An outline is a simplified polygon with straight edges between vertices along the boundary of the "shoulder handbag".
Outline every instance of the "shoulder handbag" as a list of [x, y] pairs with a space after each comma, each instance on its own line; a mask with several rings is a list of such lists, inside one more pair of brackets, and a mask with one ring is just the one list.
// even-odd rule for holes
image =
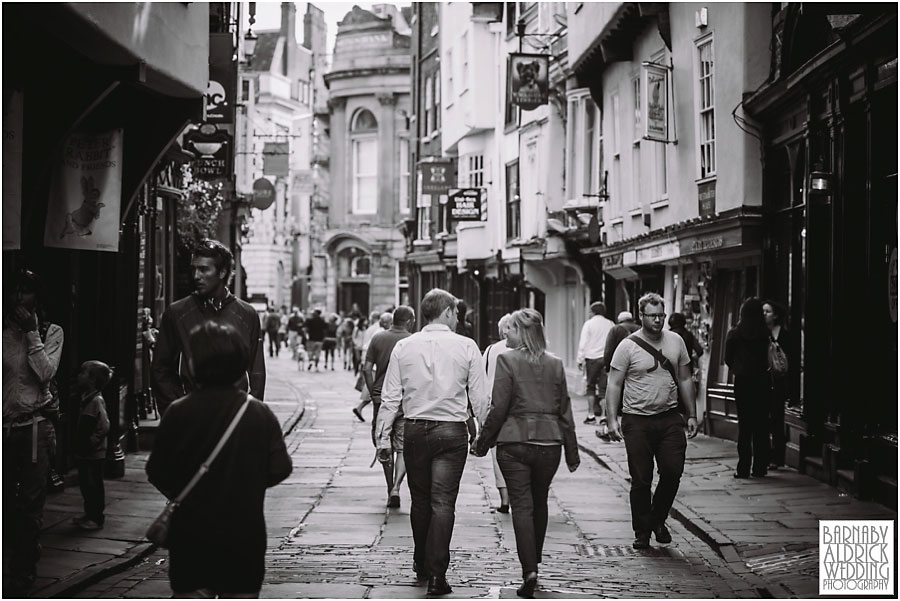
[[768, 366], [771, 373], [776, 376], [784, 376], [788, 371], [788, 359], [783, 349], [776, 339], [770, 335], [769, 340], [767, 354], [768, 362]]
[[660, 365], [669, 372], [675, 384], [678, 397], [678, 404], [677, 408], [680, 413], [684, 414], [684, 408], [681, 396], [681, 392], [678, 385], [679, 381], [675, 371], [675, 368], [671, 361], [660, 351], [635, 334], [633, 334], [627, 337], [630, 340], [654, 357]]
[[174, 512], [207, 471], [232, 434], [246, 410], [252, 397], [248, 394], [243, 404], [239, 409], [219, 441], [206, 460], [201, 465], [193, 477], [177, 497], [168, 503], [162, 512], [150, 526], [146, 533], [146, 539], [162, 548], [168, 548], [168, 542], [171, 519]]

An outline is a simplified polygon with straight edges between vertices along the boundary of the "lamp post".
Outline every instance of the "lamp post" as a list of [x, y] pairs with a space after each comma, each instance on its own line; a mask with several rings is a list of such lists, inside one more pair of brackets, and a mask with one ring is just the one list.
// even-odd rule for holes
[[254, 54], [256, 45], [258, 39], [257, 35], [252, 32], [252, 28], [255, 23], [256, 6], [256, 2], [249, 2], [249, 22], [248, 29], [244, 37], [244, 53], [247, 63], [249, 64]]

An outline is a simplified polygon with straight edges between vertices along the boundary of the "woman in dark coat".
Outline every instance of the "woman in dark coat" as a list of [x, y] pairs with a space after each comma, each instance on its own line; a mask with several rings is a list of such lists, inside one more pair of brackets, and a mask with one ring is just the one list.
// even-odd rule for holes
[[734, 388], [738, 414], [738, 463], [734, 478], [761, 477], [767, 474], [769, 450], [769, 416], [771, 389], [768, 368], [768, 348], [769, 332], [763, 316], [762, 301], [754, 297], [745, 301], [741, 307], [738, 324], [727, 333], [725, 345], [725, 362], [734, 375]]
[[492, 446], [498, 445], [497, 459], [508, 488], [518, 554], [523, 572], [523, 583], [516, 592], [520, 597], [532, 598], [537, 584], [537, 576], [548, 520], [547, 498], [550, 485], [559, 465], [563, 447], [569, 472], [574, 472], [580, 464], [570, 400], [567, 390], [565, 371], [561, 360], [545, 351], [546, 346], [541, 315], [532, 309], [523, 309], [512, 314], [507, 339], [508, 347], [517, 349], [498, 355], [490, 409], [474, 449], [475, 455], [484, 456]]
[[175, 597], [195, 596], [199, 594], [251, 598], [258, 597], [263, 582], [267, 536], [264, 514], [265, 491], [283, 480], [292, 472], [292, 463], [285, 446], [280, 426], [270, 408], [260, 401], [250, 398], [233, 384], [247, 370], [249, 353], [246, 342], [231, 326], [208, 322], [197, 327], [190, 335], [191, 367], [200, 389], [172, 403], [163, 416], [146, 469], [150, 482], [171, 500], [177, 496], [207, 458], [244, 402], [250, 403], [231, 436], [207, 472], [174, 513], [170, 528], [169, 579]]
[[772, 390], [770, 413], [770, 427], [772, 440], [770, 462], [770, 469], [777, 469], [784, 466], [785, 458], [785, 428], [784, 423], [785, 407], [789, 400], [790, 381], [789, 376], [794, 366], [790, 364], [790, 360], [794, 355], [793, 343], [786, 325], [786, 309], [781, 305], [768, 299], [763, 305], [763, 313], [766, 324], [769, 330], [770, 339], [778, 344], [784, 351], [789, 360], [787, 374], [770, 373]]

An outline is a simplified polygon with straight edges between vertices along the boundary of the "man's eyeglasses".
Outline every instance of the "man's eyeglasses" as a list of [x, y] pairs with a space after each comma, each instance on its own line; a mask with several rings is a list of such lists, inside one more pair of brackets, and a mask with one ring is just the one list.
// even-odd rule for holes
[[646, 318], [654, 320], [658, 319], [659, 320], [664, 321], [666, 317], [666, 313], [656, 313], [652, 314], [644, 313], [642, 311], [641, 315]]

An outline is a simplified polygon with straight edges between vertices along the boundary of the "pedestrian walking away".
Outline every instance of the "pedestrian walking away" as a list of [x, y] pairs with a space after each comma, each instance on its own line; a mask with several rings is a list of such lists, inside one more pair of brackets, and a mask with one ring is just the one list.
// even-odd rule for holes
[[190, 359], [198, 388], [172, 404], [161, 421], [146, 468], [149, 481], [169, 499], [177, 497], [207, 459], [238, 412], [247, 404], [236, 428], [199, 482], [175, 510], [168, 535], [170, 584], [175, 597], [258, 597], [264, 577], [267, 535], [264, 513], [265, 490], [284, 480], [292, 472], [292, 462], [284, 443], [280, 424], [270, 408], [232, 384], [248, 369], [249, 351], [245, 337], [230, 325], [208, 321], [196, 327], [189, 336]]
[[55, 444], [55, 432], [51, 422], [59, 412], [59, 399], [49, 388], [59, 365], [64, 339], [63, 328], [46, 320], [41, 301], [42, 282], [35, 273], [23, 269], [17, 273], [13, 284], [4, 296], [2, 357], [3, 361], [3, 525], [4, 548], [10, 549], [9, 575], [4, 569], [3, 597], [24, 596], [35, 581], [41, 549], [39, 534], [42, 527], [51, 445]]
[[322, 311], [319, 309], [315, 309], [312, 315], [305, 323], [305, 327], [308, 339], [308, 346], [309, 360], [307, 369], [311, 370], [315, 366], [317, 372], [324, 341], [326, 334], [326, 323], [322, 316]]
[[604, 367], [604, 356], [606, 340], [610, 331], [615, 324], [605, 316], [606, 308], [603, 302], [595, 302], [590, 305], [592, 316], [583, 325], [580, 337], [577, 355], [577, 363], [579, 370], [584, 371], [586, 378], [586, 392], [588, 399], [588, 413], [584, 424], [597, 424], [597, 417], [600, 417], [601, 435], [606, 435], [605, 413], [602, 401], [606, 395], [607, 373]]
[[754, 297], [744, 301], [740, 309], [739, 320], [736, 326], [728, 331], [725, 342], [725, 362], [734, 375], [734, 390], [738, 416], [738, 460], [734, 478], [763, 477], [767, 475], [769, 455], [769, 414], [772, 401], [771, 379], [769, 372], [768, 354], [770, 334], [765, 322], [762, 300]]
[[382, 391], [382, 403], [378, 416], [376, 431], [379, 461], [388, 462], [391, 455], [391, 436], [395, 418], [401, 409], [404, 416], [404, 456], [411, 499], [410, 518], [414, 541], [413, 568], [419, 578], [428, 578], [428, 595], [448, 595], [452, 590], [446, 579], [450, 558], [449, 548], [455, 519], [455, 507], [460, 482], [468, 454], [466, 419], [470, 401], [478, 422], [482, 422], [488, 406], [481, 355], [475, 341], [454, 333], [457, 323], [457, 299], [443, 289], [432, 289], [422, 300], [421, 309], [426, 325], [421, 331], [398, 342], [392, 351]]
[[293, 306], [291, 315], [288, 320], [287, 328], [288, 336], [288, 346], [291, 351], [292, 360], [297, 361], [299, 348], [302, 342], [303, 326], [303, 317], [298, 307]]
[[[366, 389], [370, 391], [373, 406], [372, 437], [373, 446], [375, 446], [375, 432], [377, 417], [381, 403], [381, 394], [384, 380], [393, 349], [398, 342], [409, 336], [415, 320], [414, 310], [407, 306], [400, 306], [393, 313], [389, 329], [375, 334], [369, 344], [362, 372], [365, 379]], [[382, 463], [388, 491], [388, 507], [400, 508], [400, 487], [407, 471], [403, 457], [403, 444], [404, 426], [402, 408], [397, 413], [393, 423], [391, 436], [392, 450], [391, 460]], [[359, 415], [358, 409], [353, 412]], [[374, 367], [375, 371], [374, 377], [372, 371]]]
[[324, 354], [324, 358], [323, 369], [329, 370], [329, 358], [332, 372], [334, 370], [335, 354], [337, 347], [337, 342], [338, 316], [333, 313], [326, 322], [325, 335], [323, 342], [322, 350]]
[[770, 413], [769, 418], [771, 438], [769, 469], [778, 469], [784, 466], [786, 445], [785, 428], [785, 407], [791, 404], [796, 395], [793, 392], [797, 372], [795, 368], [796, 362], [790, 358], [796, 356], [797, 346], [787, 326], [787, 309], [775, 301], [768, 300], [763, 303], [763, 313], [769, 332], [770, 357], [777, 352], [773, 345], [779, 349], [783, 358], [783, 365], [775, 365], [769, 360], [769, 371], [772, 388]]
[[[359, 352], [360, 356], [357, 388], [360, 392], [360, 402], [352, 411], [359, 421], [365, 422], [362, 412], [365, 406], [372, 402], [372, 396], [363, 373], [363, 364], [371, 341], [376, 334], [384, 331], [391, 327], [393, 316], [391, 312], [378, 313], [373, 311], [370, 317], [370, 324], [364, 331], [360, 325], [361, 337], [355, 337], [354, 343], [359, 345]], [[373, 413], [373, 429], [377, 409]]]
[[516, 592], [520, 597], [533, 598], [536, 587], [548, 521], [547, 499], [550, 485], [560, 463], [561, 451], [565, 448], [565, 461], [571, 473], [579, 467], [580, 461], [564, 366], [559, 358], [547, 353], [542, 316], [534, 309], [523, 309], [512, 313], [507, 341], [514, 351], [499, 355], [493, 387], [491, 407], [475, 446], [475, 455], [484, 456], [489, 447], [498, 446], [498, 461], [508, 486], [518, 555], [522, 569], [523, 582]]
[[[630, 500], [635, 549], [647, 549], [650, 545], [650, 537], [653, 532], [658, 543], [666, 544], [672, 540], [665, 523], [677, 493], [685, 462], [687, 437], [692, 438], [697, 434], [696, 406], [687, 350], [681, 337], [675, 333], [663, 330], [666, 315], [664, 301], [657, 293], [647, 293], [639, 299], [641, 329], [628, 337], [619, 344], [612, 358], [606, 400], [610, 436], [614, 441], [624, 437], [631, 483]], [[651, 494], [654, 460], [660, 475], [656, 488]]]
[[248, 345], [249, 359], [247, 371], [239, 377], [241, 388], [260, 400], [264, 398], [266, 371], [260, 321], [256, 311], [250, 304], [235, 297], [226, 286], [232, 274], [233, 255], [220, 241], [204, 240], [194, 249], [191, 261], [195, 290], [192, 294], [173, 303], [163, 313], [151, 370], [152, 381], [158, 409], [161, 415], [172, 402], [194, 389], [196, 385], [191, 369], [190, 332], [199, 325], [210, 321], [232, 326]]
[[[499, 341], [488, 346], [482, 358], [487, 377], [486, 388], [490, 404], [496, 370], [497, 358], [500, 354], [513, 350], [508, 344], [507, 336], [511, 314], [505, 314], [499, 319], [498, 324]], [[497, 459], [496, 447], [491, 447], [492, 462], [496, 486], [500, 497], [500, 505], [497, 510], [501, 513], [509, 513], [509, 498], [507, 486]]]
[[105, 522], [105, 495], [103, 475], [103, 469], [107, 448], [107, 437], [110, 427], [105, 401], [101, 392], [111, 380], [114, 371], [104, 362], [92, 360], [83, 363], [76, 377], [77, 387], [81, 394], [81, 399], [74, 447], [78, 468], [79, 483], [84, 503], [84, 514], [73, 518], [73, 523], [81, 529], [89, 531], [102, 529]]

